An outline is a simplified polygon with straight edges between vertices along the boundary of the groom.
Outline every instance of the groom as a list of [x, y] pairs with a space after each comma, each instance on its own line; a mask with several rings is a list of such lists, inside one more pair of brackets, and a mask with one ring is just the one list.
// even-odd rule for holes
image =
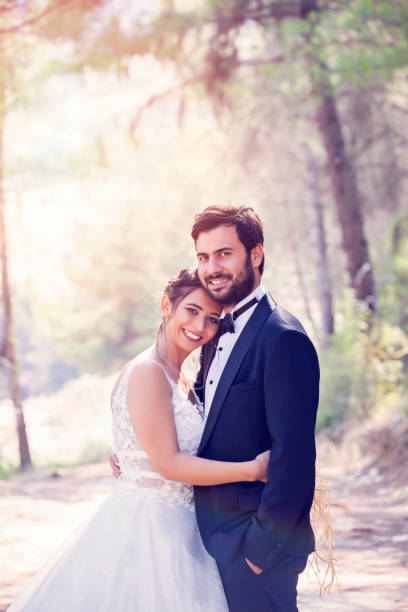
[[315, 487], [315, 443], [314, 434], [319, 388], [319, 368], [316, 352], [305, 331], [297, 319], [277, 305], [260, 284], [264, 265], [262, 223], [251, 207], [211, 206], [195, 217], [192, 233], [196, 248], [200, 281], [213, 299], [224, 305], [224, 318], [214, 341], [203, 347], [197, 387], [205, 404], [206, 423], [198, 453], [200, 457], [228, 461], [250, 460], [265, 449], [271, 450], [267, 483], [236, 483], [194, 488], [197, 518], [204, 545], [217, 562], [229, 606], [231, 612], [296, 611], [296, 591], [298, 576], [305, 568], [308, 554], [314, 550], [314, 538], [309, 516]]

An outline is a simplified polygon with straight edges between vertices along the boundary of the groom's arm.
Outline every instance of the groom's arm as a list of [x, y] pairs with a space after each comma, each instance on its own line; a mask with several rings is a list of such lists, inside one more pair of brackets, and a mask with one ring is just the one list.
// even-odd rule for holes
[[252, 521], [245, 538], [243, 552], [245, 557], [256, 566], [263, 569], [277, 556], [313, 497], [315, 472], [315, 440], [314, 436], [319, 384], [319, 368], [317, 356], [314, 348], [307, 336], [297, 331], [288, 330], [283, 332], [272, 349], [265, 362], [264, 383], [265, 405], [268, 426], [272, 441], [271, 453], [268, 470], [268, 481], [265, 485], [260, 506]]

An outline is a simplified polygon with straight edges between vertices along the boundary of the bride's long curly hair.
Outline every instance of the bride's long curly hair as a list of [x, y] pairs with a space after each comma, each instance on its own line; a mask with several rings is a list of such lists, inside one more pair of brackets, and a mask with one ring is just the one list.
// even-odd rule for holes
[[309, 558], [308, 566], [317, 577], [320, 587], [320, 593], [329, 592], [333, 584], [337, 584], [336, 565], [336, 559], [334, 555], [334, 550], [335, 542], [333, 528], [334, 517], [333, 514], [333, 507], [330, 500], [331, 496], [331, 491], [328, 486], [322, 467], [317, 461], [316, 468], [316, 477], [314, 497], [310, 513], [311, 523], [315, 536], [315, 551]]

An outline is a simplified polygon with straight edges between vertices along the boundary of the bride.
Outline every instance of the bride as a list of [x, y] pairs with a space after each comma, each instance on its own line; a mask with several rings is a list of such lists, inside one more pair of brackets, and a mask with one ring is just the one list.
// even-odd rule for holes
[[23, 610], [27, 612], [183, 612], [193, 610], [211, 612], [222, 612], [228, 609], [215, 562], [204, 549], [199, 534], [194, 511], [192, 485], [210, 485], [243, 481], [265, 480], [269, 452], [263, 453], [251, 461], [241, 462], [212, 461], [195, 456], [204, 426], [203, 407], [181, 370], [182, 363], [192, 351], [210, 340], [217, 331], [221, 306], [212, 300], [203, 289], [195, 272], [184, 270], [165, 287], [161, 308], [163, 317], [155, 345], [129, 362], [122, 371], [112, 393], [113, 432], [113, 451], [117, 455], [121, 474], [116, 491], [105, 501], [88, 524], [63, 553], [35, 576], [31, 584], [9, 607], [9, 612]]

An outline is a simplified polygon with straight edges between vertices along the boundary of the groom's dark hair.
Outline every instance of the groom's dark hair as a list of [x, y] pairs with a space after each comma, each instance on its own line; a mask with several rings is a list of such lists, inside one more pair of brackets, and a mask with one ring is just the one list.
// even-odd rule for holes
[[[239, 239], [246, 249], [247, 255], [258, 244], [263, 245], [264, 241], [262, 221], [252, 208], [243, 206], [237, 207], [230, 205], [218, 206], [214, 205], [208, 207], [202, 212], [195, 215], [191, 235], [194, 241], [196, 241], [200, 233], [210, 231], [221, 225], [235, 226]], [[264, 268], [264, 256], [259, 267], [260, 274], [262, 275]]]

